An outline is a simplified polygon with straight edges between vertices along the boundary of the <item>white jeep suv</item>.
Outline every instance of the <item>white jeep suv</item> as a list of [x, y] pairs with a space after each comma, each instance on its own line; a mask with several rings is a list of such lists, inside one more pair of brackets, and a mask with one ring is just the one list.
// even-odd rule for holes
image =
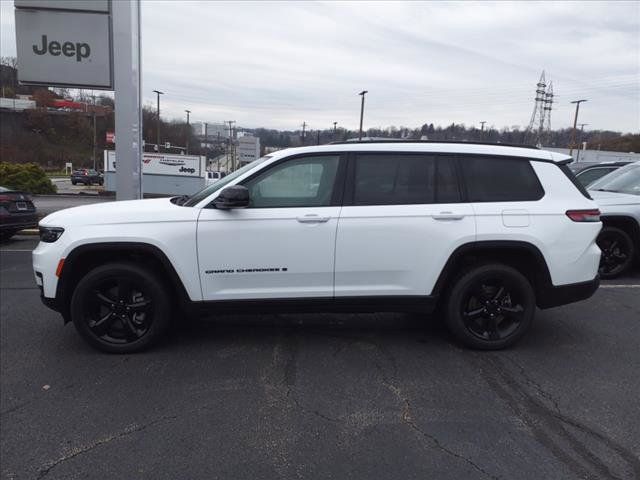
[[92, 346], [111, 352], [132, 352], [149, 346], [165, 332], [171, 319], [178, 319], [186, 312], [394, 311], [431, 312], [438, 307], [451, 331], [464, 344], [479, 349], [496, 349], [511, 345], [527, 331], [537, 307], [547, 308], [589, 298], [597, 288], [600, 251], [595, 241], [602, 226], [597, 207], [566, 166], [571, 157], [533, 148], [468, 143], [394, 142], [341, 143], [283, 150], [257, 160], [191, 196], [97, 204], [54, 212], [40, 222], [41, 242], [33, 253], [33, 268], [45, 304], [60, 312]]

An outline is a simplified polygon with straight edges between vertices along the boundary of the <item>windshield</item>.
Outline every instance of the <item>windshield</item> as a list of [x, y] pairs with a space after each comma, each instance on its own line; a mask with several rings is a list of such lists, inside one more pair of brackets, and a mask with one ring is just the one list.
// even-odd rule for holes
[[589, 186], [589, 190], [602, 191], [640, 195], [640, 164], [635, 163], [621, 168], [601, 178]]
[[183, 203], [183, 206], [194, 206], [213, 193], [228, 184], [232, 182], [237, 178], [270, 158], [272, 156], [264, 156], [244, 166], [230, 174], [208, 186], [189, 197], [187, 201]]

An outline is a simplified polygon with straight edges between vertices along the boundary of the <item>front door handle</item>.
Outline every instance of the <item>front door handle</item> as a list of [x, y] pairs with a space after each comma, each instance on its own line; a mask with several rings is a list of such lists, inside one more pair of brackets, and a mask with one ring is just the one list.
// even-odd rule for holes
[[466, 216], [462, 214], [458, 214], [451, 212], [446, 211], [448, 212], [441, 212], [438, 214], [434, 214], [433, 217], [436, 220], [446, 221], [449, 220], [460, 220], [462, 219]]
[[324, 217], [314, 214], [309, 214], [299, 217], [297, 217], [297, 221], [300, 223], [324, 223], [330, 220], [331, 217]]

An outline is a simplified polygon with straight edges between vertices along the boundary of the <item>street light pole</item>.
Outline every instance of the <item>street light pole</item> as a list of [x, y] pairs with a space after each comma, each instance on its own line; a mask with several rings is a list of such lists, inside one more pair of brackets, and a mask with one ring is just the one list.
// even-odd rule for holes
[[582, 99], [578, 100], [569, 102], [576, 105], [576, 106], [574, 121], [571, 140], [570, 151], [570, 156], [572, 156], [574, 145], [575, 147], [576, 137], [576, 129], [580, 103], [585, 102], [588, 100], [586, 99]]
[[187, 114], [187, 125], [186, 144], [186, 153], [188, 156], [189, 152], [189, 148], [190, 128], [190, 115], [191, 111], [189, 110], [185, 110], [185, 111]]
[[365, 90], [364, 90], [358, 94], [362, 97], [361, 104], [360, 120], [359, 133], [359, 140], [360, 142], [362, 138], [363, 122], [364, 107], [365, 99], [365, 95], [369, 92]]
[[165, 93], [157, 90], [153, 90], [157, 95], [157, 113], [156, 117], [157, 125], [156, 124], [157, 130], [156, 134], [157, 146], [157, 152], [160, 153], [160, 95], [164, 94]]
[[581, 145], [581, 141], [583, 137], [584, 127], [590, 124], [583, 123], [581, 124], [580, 125], [580, 142], [578, 142], [578, 144], [576, 162], [579, 162], [580, 157]]
[[334, 141], [336, 136], [337, 130], [337, 122], [334, 121], [333, 124], [333, 133]]

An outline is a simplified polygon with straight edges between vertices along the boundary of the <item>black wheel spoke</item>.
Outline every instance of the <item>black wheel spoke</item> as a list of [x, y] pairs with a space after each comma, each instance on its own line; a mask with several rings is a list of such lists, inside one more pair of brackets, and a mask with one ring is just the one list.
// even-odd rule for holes
[[489, 335], [489, 339], [492, 340], [497, 340], [501, 338], [500, 331], [499, 333], [498, 326], [497, 317], [493, 316], [488, 319], [487, 326], [487, 331]]
[[138, 301], [126, 304], [126, 308], [130, 310], [130, 311], [137, 312], [144, 311], [151, 305], [151, 301], [149, 300], [140, 300]]
[[138, 339], [142, 334], [133, 324], [131, 319], [128, 315], [124, 315], [121, 319], [124, 327], [125, 335], [129, 341], [134, 341]]
[[116, 301], [108, 297], [102, 293], [98, 291], [94, 292], [98, 300], [98, 302], [107, 308], [112, 309]]
[[523, 305], [516, 305], [514, 306], [502, 306], [501, 309], [502, 313], [507, 317], [513, 320], [519, 320], [524, 311]]
[[481, 317], [483, 312], [484, 312], [484, 308], [480, 308], [473, 310], [464, 312], [464, 316], [465, 318], [470, 320], [475, 319]]
[[89, 326], [94, 333], [99, 336], [102, 336], [108, 333], [114, 322], [117, 318], [113, 311], [109, 310], [106, 314], [96, 321], [89, 323]]
[[500, 286], [498, 290], [494, 296], [493, 295], [493, 300], [496, 301], [500, 300], [504, 295], [505, 290], [503, 286]]

